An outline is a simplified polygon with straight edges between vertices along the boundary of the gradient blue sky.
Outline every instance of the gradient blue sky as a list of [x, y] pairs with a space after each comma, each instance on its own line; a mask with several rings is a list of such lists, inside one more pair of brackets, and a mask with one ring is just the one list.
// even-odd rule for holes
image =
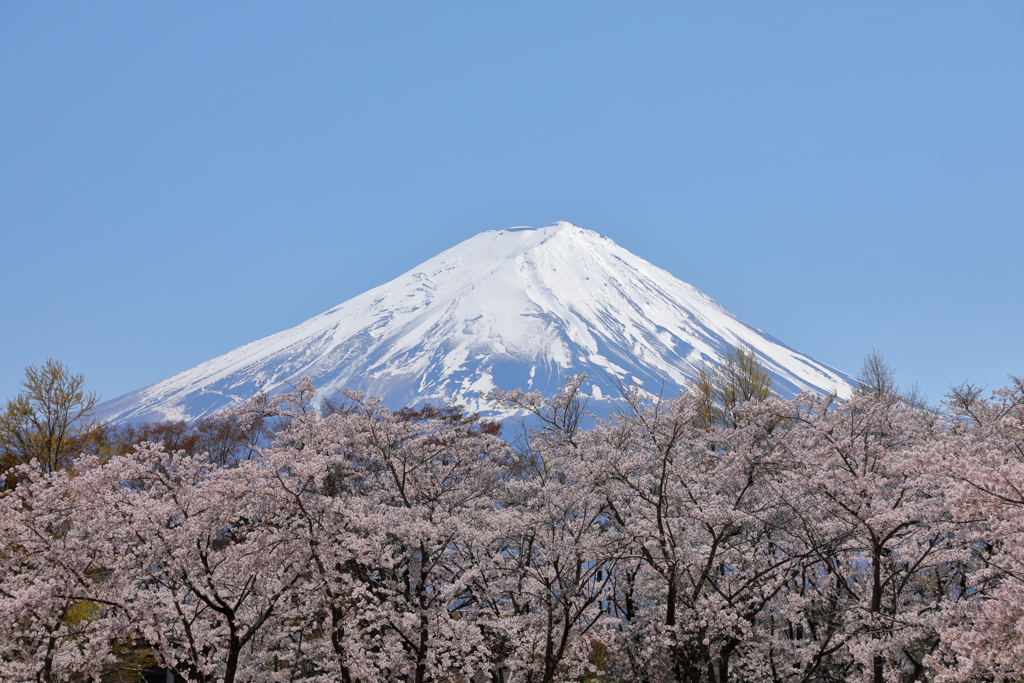
[[483, 230], [566, 220], [596, 231], [706, 292], [749, 323], [825, 362], [854, 373], [872, 346], [883, 352], [905, 384], [917, 383], [934, 400], [965, 379], [995, 388], [1024, 367], [1024, 2], [564, 2], [513, 3], [5, 2], [0, 8], [0, 399], [15, 395], [25, 366], [60, 358], [105, 398], [113, 398], [314, 316]]

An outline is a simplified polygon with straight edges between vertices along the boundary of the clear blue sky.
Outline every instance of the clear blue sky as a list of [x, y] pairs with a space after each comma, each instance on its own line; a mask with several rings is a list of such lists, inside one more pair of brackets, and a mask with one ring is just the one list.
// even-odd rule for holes
[[483, 230], [566, 220], [596, 231], [706, 292], [751, 324], [829, 364], [854, 373], [868, 349], [880, 349], [907, 385], [916, 382], [934, 400], [965, 379], [995, 388], [1024, 367], [1024, 6], [1014, 2], [381, 2], [177, 2], [1, 3], [0, 18], [0, 400], [16, 394], [24, 366], [60, 358], [106, 399], [118, 396], [311, 317]]

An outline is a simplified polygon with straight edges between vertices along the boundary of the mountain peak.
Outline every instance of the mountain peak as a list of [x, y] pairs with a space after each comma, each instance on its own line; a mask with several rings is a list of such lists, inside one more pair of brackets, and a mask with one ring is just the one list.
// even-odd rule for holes
[[559, 232], [568, 230], [583, 234], [598, 235], [594, 232], [577, 226], [570, 222], [562, 220], [559, 220], [541, 229], [555, 232]]
[[[504, 240], [508, 239], [519, 240], [521, 245], [538, 246], [550, 238], [557, 237], [571, 239], [578, 239], [586, 241], [608, 239], [593, 231], [575, 225], [566, 221], [558, 221], [544, 227], [539, 228], [527, 226], [521, 226], [485, 232], [479, 234], [467, 241], [490, 238]], [[458, 249], [460, 245], [454, 248]]]
[[584, 230], [586, 232], [591, 232], [577, 226], [567, 221], [559, 220], [542, 228], [538, 228], [530, 226], [518, 226], [490, 232], [508, 233], [509, 232], [536, 231], [546, 231], [553, 232], [568, 229]]
[[566, 374], [588, 373], [587, 389], [596, 408], [622, 384], [636, 383], [671, 394], [679, 392], [698, 368], [718, 363], [732, 346], [748, 346], [775, 376], [776, 389], [788, 396], [803, 390], [849, 394], [853, 378], [789, 348], [734, 316], [703, 293], [592, 231], [561, 221], [542, 228], [519, 227], [483, 232], [435, 256], [392, 281], [368, 291], [289, 330], [255, 342], [99, 407], [99, 417], [121, 421], [196, 418], [246, 398], [259, 389], [272, 393], [287, 390], [303, 376], [310, 375], [323, 397], [344, 386], [379, 396], [391, 407], [455, 400], [474, 410], [487, 410], [479, 395], [495, 387], [553, 392]]

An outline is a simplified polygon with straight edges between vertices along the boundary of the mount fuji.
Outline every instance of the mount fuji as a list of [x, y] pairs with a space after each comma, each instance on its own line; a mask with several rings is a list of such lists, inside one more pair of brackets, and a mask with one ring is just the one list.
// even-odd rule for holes
[[806, 390], [849, 396], [855, 381], [851, 376], [800, 353], [736, 317], [706, 295], [596, 233], [563, 221], [543, 228], [514, 228], [480, 233], [390, 281], [290, 329], [246, 345], [173, 376], [97, 406], [97, 417], [118, 423], [199, 418], [244, 400], [259, 390], [272, 394], [288, 390], [305, 375], [313, 379], [320, 400], [344, 386], [378, 396], [391, 408], [454, 400], [477, 412], [490, 410], [480, 395], [495, 387], [553, 392], [565, 375], [588, 372], [584, 388], [594, 413], [611, 407], [619, 386], [637, 383], [649, 390], [675, 396], [699, 367], [718, 364], [731, 347], [746, 346], [774, 376], [775, 390], [787, 397]]

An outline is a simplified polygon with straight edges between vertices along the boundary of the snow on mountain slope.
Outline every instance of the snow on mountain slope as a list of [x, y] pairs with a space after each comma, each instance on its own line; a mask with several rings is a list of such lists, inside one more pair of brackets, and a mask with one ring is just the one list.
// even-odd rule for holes
[[488, 409], [478, 395], [493, 388], [553, 391], [566, 375], [587, 371], [592, 410], [617, 393], [616, 382], [635, 383], [674, 396], [699, 366], [718, 363], [731, 346], [751, 347], [775, 377], [777, 390], [785, 396], [807, 389], [848, 395], [854, 378], [798, 352], [745, 323], [692, 286], [623, 249], [609, 239], [564, 221], [542, 228], [516, 228], [480, 233], [391, 281], [288, 330], [251, 343], [154, 384], [100, 405], [99, 417], [118, 422], [197, 418], [249, 397], [261, 387], [270, 394], [286, 390], [308, 374], [323, 397], [344, 386], [380, 396], [391, 408], [454, 399], [477, 411]]

